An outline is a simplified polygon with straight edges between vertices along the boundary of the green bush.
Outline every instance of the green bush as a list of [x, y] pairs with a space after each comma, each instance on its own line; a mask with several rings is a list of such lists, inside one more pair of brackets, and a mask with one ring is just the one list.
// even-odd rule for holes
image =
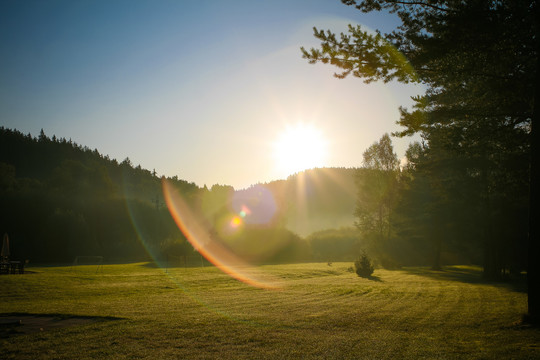
[[364, 251], [360, 257], [354, 262], [354, 266], [356, 274], [361, 277], [368, 277], [372, 275], [374, 271], [374, 268], [372, 263], [370, 259], [367, 255], [365, 251]]

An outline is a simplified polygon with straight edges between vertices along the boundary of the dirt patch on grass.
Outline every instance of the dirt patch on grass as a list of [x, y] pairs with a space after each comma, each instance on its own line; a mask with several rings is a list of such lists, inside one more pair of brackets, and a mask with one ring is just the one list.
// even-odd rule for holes
[[0, 338], [7, 338], [13, 336], [24, 334], [28, 334], [61, 328], [79, 326], [101, 321], [106, 321], [117, 320], [120, 318], [108, 317], [91, 317], [77, 316], [58, 314], [0, 314]]

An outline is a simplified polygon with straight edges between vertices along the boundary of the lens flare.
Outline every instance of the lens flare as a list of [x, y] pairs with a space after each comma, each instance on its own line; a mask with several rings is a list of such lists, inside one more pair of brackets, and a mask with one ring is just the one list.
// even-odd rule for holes
[[[209, 261], [225, 273], [238, 280], [255, 287], [266, 289], [275, 289], [279, 288], [277, 281], [266, 274], [263, 273], [232, 252], [217, 239], [217, 233], [209, 226], [205, 226], [200, 219], [193, 212], [184, 200], [180, 194], [167, 180], [163, 178], [162, 182], [164, 197], [169, 211], [177, 225], [184, 234], [193, 247]], [[242, 219], [238, 216], [231, 221], [231, 226], [238, 221], [238, 226], [242, 223]]]
[[242, 220], [239, 216], [235, 216], [231, 221], [231, 226], [236, 228], [237, 227], [241, 225], [242, 224]]
[[270, 225], [275, 219], [278, 208], [272, 192], [262, 185], [256, 185], [247, 189], [238, 191], [235, 192], [232, 198], [232, 207], [233, 211], [243, 218], [246, 224], [255, 225]]

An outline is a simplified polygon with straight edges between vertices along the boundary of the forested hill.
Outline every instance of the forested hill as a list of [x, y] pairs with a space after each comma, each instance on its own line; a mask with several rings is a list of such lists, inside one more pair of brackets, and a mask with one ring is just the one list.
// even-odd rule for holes
[[[97, 149], [92, 150], [64, 138], [48, 137], [41, 131], [39, 137], [33, 138], [30, 134], [25, 135], [15, 130], [5, 129], [1, 127], [0, 132], [0, 160], [2, 164], [2, 180], [14, 180], [31, 181], [56, 188], [61, 188], [63, 192], [67, 191], [78, 192], [78, 196], [83, 196], [86, 191], [106, 197], [125, 196], [127, 192], [132, 197], [136, 197], [148, 201], [156, 196], [156, 192], [161, 193], [159, 178], [149, 170], [143, 169], [139, 166], [134, 167], [128, 157], [119, 163], [116, 159], [111, 159], [106, 155], [100, 154]], [[199, 190], [196, 184], [173, 177], [171, 181], [188, 193]]]
[[[175, 249], [177, 254], [191, 251], [182, 234], [172, 220], [164, 204], [160, 179], [155, 173], [132, 164], [128, 158], [120, 162], [66, 139], [46, 136], [42, 131], [37, 138], [1, 127], [0, 132], [0, 231], [9, 233], [13, 257], [40, 262], [71, 262], [75, 256], [97, 255], [120, 260], [140, 260]], [[297, 243], [301, 240], [294, 233], [305, 236], [320, 230], [352, 225], [356, 194], [355, 179], [356, 169], [324, 168], [301, 172], [286, 179], [261, 185], [271, 192], [278, 208], [270, 229], [264, 230], [288, 239], [289, 243]], [[200, 188], [194, 183], [173, 177], [168, 179], [192, 204], [194, 209], [201, 210], [210, 226], [221, 216], [232, 216], [234, 212], [231, 205], [233, 194], [244, 196], [258, 196], [247, 189], [235, 191], [231, 186], [221, 185]], [[275, 259], [290, 259], [290, 255], [276, 253]], [[301, 258], [309, 256], [302, 250]], [[258, 232], [257, 237], [269, 237]]]
[[[11, 252], [14, 256], [40, 261], [66, 261], [78, 255], [99, 255], [120, 259], [138, 259], [146, 257], [145, 247], [161, 247], [166, 239], [177, 239], [183, 237], [166, 212], [162, 195], [160, 179], [153, 173], [138, 166], [134, 167], [128, 158], [120, 162], [65, 139], [49, 138], [42, 131], [38, 138], [0, 127], [0, 231], [9, 233], [11, 241]], [[194, 184], [174, 177], [169, 180], [188, 198], [195, 199], [202, 190]]]
[[355, 206], [357, 191], [355, 180], [358, 175], [358, 168], [319, 168], [300, 172], [291, 176], [285, 180], [271, 182], [266, 185], [285, 206], [286, 212], [285, 220], [287, 228], [303, 236], [322, 230], [353, 226], [354, 220], [353, 214]]

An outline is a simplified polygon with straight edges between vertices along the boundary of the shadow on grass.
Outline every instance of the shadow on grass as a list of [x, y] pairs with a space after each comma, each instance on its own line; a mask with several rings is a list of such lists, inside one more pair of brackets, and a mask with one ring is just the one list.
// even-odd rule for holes
[[500, 280], [500, 281], [489, 280], [483, 277], [483, 273], [481, 267], [457, 266], [446, 266], [439, 270], [434, 270], [430, 268], [419, 267], [409, 268], [403, 268], [403, 270], [411, 274], [428, 277], [438, 280], [445, 281], [455, 281], [472, 284], [484, 284], [507, 288], [517, 292], [527, 292], [526, 278], [524, 277]]
[[383, 282], [383, 281], [380, 277], [371, 275], [367, 276], [362, 276], [358, 275], [358, 277], [372, 281], [379, 282]]
[[380, 277], [376, 276], [368, 276], [367, 279], [372, 281], [379, 282], [383, 282], [383, 281]]
[[182, 268], [196, 268], [213, 267], [212, 263], [205, 262], [201, 264], [201, 262], [196, 263], [194, 262], [185, 264], [181, 262], [173, 262], [151, 261], [148, 262], [142, 263], [138, 265], [146, 268], [159, 268], [164, 269], [171, 268], [169, 269]]
[[[75, 267], [80, 266], [86, 266], [109, 265], [127, 265], [151, 261], [150, 259], [133, 259], [131, 260], [127, 259], [123, 260], [113, 259], [104, 258], [103, 263], [93, 262], [84, 262], [76, 264]], [[73, 268], [74, 266], [73, 262], [30, 262], [25, 268], [25, 272], [27, 268], [60, 268], [65, 267]]]
[[53, 329], [85, 325], [97, 322], [101, 322], [119, 320], [124, 320], [123, 318], [108, 316], [83, 316], [68, 314], [44, 314], [22, 313], [5, 313], [0, 315], [0, 339], [18, 335], [35, 333]]

